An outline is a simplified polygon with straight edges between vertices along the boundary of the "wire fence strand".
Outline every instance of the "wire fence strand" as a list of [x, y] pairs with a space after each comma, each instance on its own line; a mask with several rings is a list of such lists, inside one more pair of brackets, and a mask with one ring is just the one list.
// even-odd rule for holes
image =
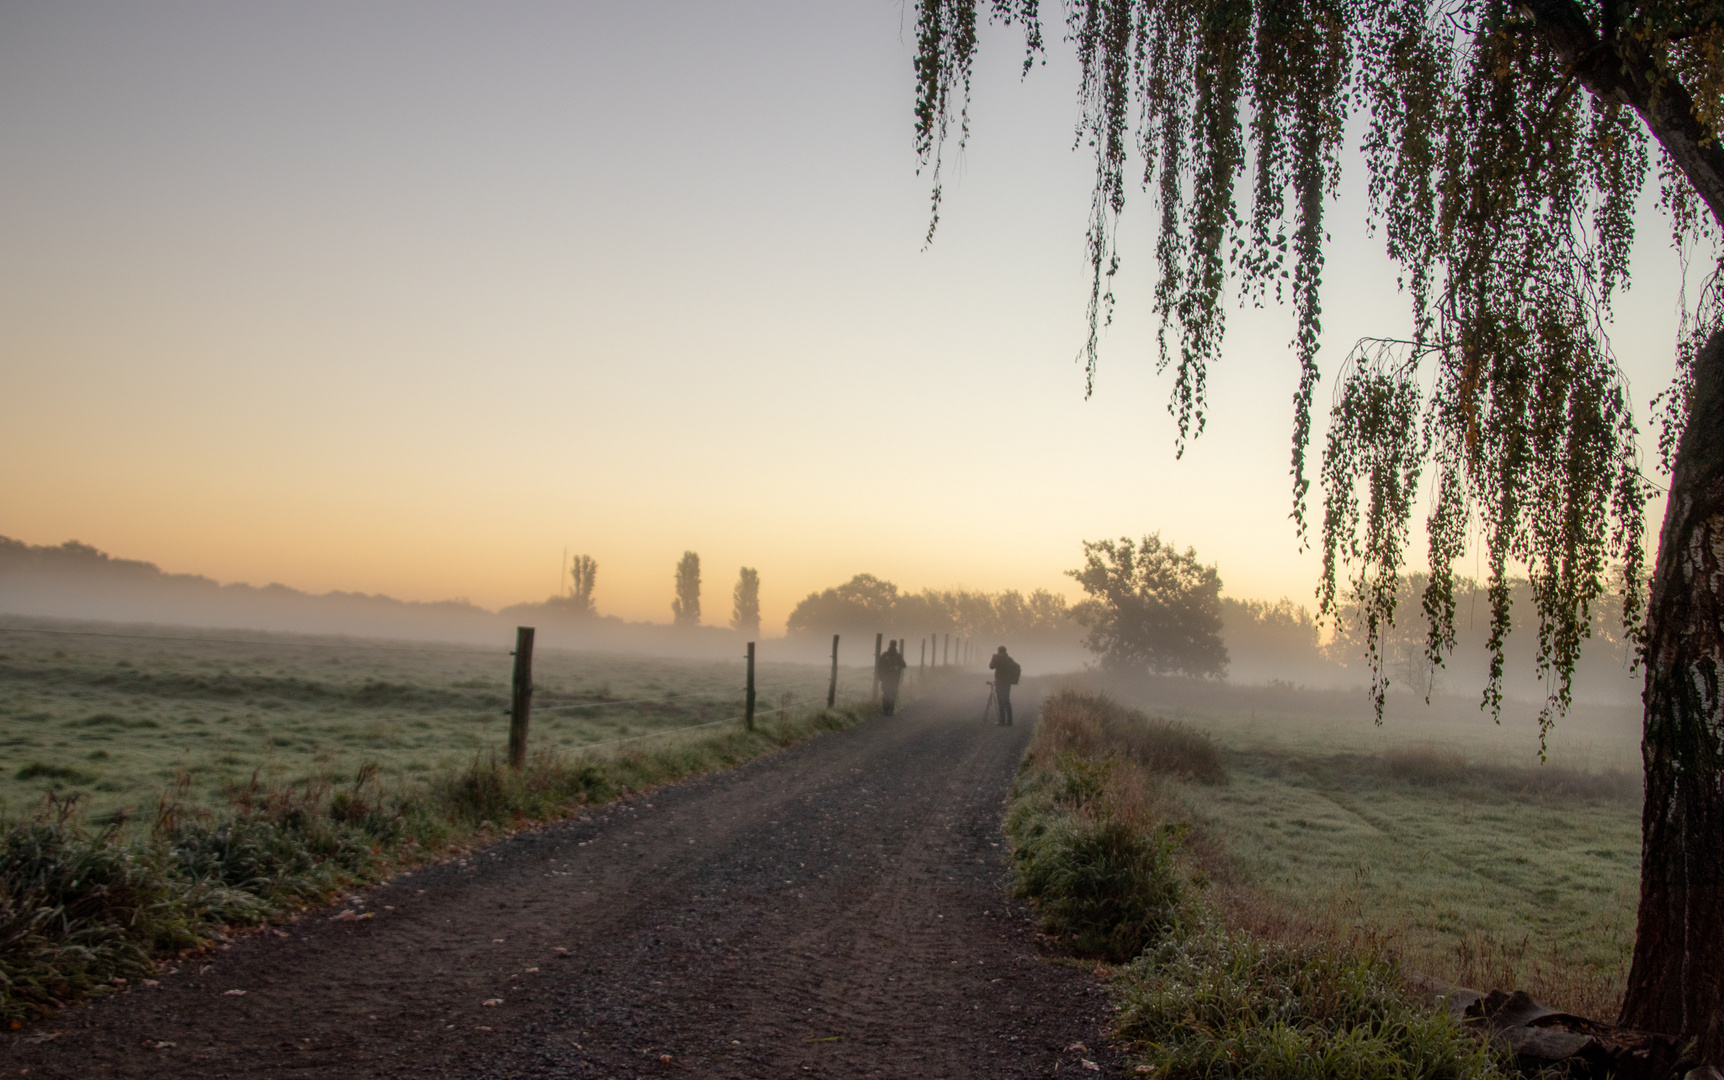
[[281, 640], [240, 639], [210, 636], [134, 634], [111, 632], [57, 630], [44, 628], [0, 626], [0, 632], [83, 637], [95, 637], [158, 641], [180, 641], [212, 644], [253, 645], [274, 647], [278, 646], [310, 648], [495, 656], [513, 655], [507, 651], [473, 648], [451, 648], [440, 646], [387, 645]]

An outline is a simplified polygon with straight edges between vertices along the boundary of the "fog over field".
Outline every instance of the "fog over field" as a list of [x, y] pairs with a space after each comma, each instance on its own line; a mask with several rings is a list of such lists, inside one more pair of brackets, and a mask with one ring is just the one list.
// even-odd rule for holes
[[[279, 584], [221, 583], [199, 575], [165, 573], [152, 564], [108, 555], [86, 545], [32, 546], [0, 537], [0, 616], [252, 630], [495, 646], [510, 641], [516, 625], [533, 625], [543, 647], [691, 658], [732, 658], [740, 654], [739, 632], [721, 624], [730, 611], [727, 581], [707, 583], [707, 620], [698, 627], [628, 620], [585, 609], [567, 595], [490, 610], [461, 599], [421, 603], [354, 593], [311, 594]], [[844, 663], [871, 657], [874, 634], [904, 639], [910, 666], [951, 664], [966, 640], [977, 663], [1003, 643], [1036, 675], [1082, 671], [1097, 659], [1083, 647], [1085, 628], [1072, 620], [1064, 598], [1040, 594], [1049, 609], [1036, 616], [1018, 594], [926, 591], [889, 597], [885, 608], [831, 607], [831, 597], [865, 580], [877, 589], [895, 587], [865, 575], [829, 591], [824, 611], [813, 594], [791, 615], [792, 628], [764, 626], [757, 636], [765, 656], [814, 663], [828, 657], [833, 633], [841, 634]], [[1305, 608], [1285, 599], [1274, 602], [1222, 598], [1222, 638], [1230, 654], [1225, 681], [1242, 686], [1333, 691], [1330, 707], [1349, 715], [1368, 707], [1361, 690], [1370, 680], [1361, 631], [1345, 619], [1323, 633]], [[1414, 580], [1405, 587], [1400, 618], [1384, 644], [1394, 715], [1419, 715], [1427, 691], [1439, 702], [1437, 712], [1472, 717], [1487, 674], [1485, 604], [1477, 590], [1460, 598], [1456, 649], [1443, 667], [1433, 669], [1424, 657], [1424, 626]], [[1638, 710], [1639, 679], [1629, 668], [1630, 651], [1608, 605], [1599, 615], [1576, 676], [1575, 699], [1583, 707]], [[1536, 663], [1536, 634], [1524, 627], [1509, 636], [1504, 684], [1514, 717], [1545, 696]], [[1518, 611], [1531, 612], [1524, 594]]]

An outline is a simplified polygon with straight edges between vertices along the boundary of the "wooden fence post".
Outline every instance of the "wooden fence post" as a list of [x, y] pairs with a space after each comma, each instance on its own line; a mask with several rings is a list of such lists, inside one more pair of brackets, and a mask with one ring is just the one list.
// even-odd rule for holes
[[919, 678], [923, 675], [926, 666], [927, 654], [927, 639], [925, 636], [921, 641], [921, 645], [918, 670]]
[[751, 733], [754, 729], [754, 717], [756, 698], [755, 673], [755, 661], [756, 643], [750, 641], [747, 645], [746, 662], [745, 729]]
[[944, 635], [944, 645], [942, 666], [950, 666], [950, 654], [951, 636], [949, 632]]
[[510, 768], [521, 769], [526, 762], [532, 688], [532, 656], [535, 631], [533, 627], [518, 627], [512, 679], [511, 718], [508, 751]]
[[879, 662], [882, 650], [883, 633], [877, 632], [874, 647], [874, 654], [875, 664], [871, 695], [873, 699], [878, 700], [880, 695]]
[[835, 699], [838, 676], [838, 656], [840, 635], [834, 634], [833, 638], [831, 664], [831, 672], [827, 702], [827, 709], [835, 707]]

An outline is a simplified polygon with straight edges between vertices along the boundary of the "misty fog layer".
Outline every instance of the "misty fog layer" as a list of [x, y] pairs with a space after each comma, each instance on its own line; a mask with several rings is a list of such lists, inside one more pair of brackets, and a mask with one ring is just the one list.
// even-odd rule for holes
[[[33, 546], [0, 537], [0, 615], [379, 637], [485, 644], [510, 641], [516, 625], [534, 625], [543, 646], [698, 657], [727, 657], [739, 651], [739, 633], [727, 628], [630, 622], [594, 611], [590, 597], [557, 597], [491, 611], [463, 600], [424, 603], [356, 593], [309, 594], [283, 585], [222, 584], [198, 575], [165, 573], [151, 563], [112, 557], [87, 545]], [[874, 634], [905, 640], [911, 667], [959, 662], [961, 643], [969, 643], [974, 664], [1004, 644], [1031, 674], [1081, 670], [1094, 660], [1064, 598], [1039, 589], [1028, 594], [925, 589], [914, 594], [866, 573], [808, 596], [792, 611], [785, 636], [771, 643], [775, 656], [816, 662], [829, 656], [833, 633], [842, 635], [842, 662], [855, 664], [872, 655]], [[1307, 609], [1291, 603], [1222, 598], [1223, 636], [1229, 655], [1227, 681], [1238, 684], [1282, 684], [1315, 688], [1348, 688], [1368, 683], [1366, 649], [1358, 628], [1344, 616], [1327, 637]], [[1398, 615], [1384, 645], [1392, 693], [1477, 696], [1487, 674], [1488, 609], [1478, 588], [1459, 587], [1457, 647], [1441, 668], [1426, 660], [1418, 578], [1404, 582]], [[1630, 671], [1631, 650], [1608, 600], [1597, 613], [1576, 679], [1576, 701], [1626, 705], [1639, 701], [1639, 677]], [[1547, 690], [1536, 663], [1536, 629], [1522, 626], [1508, 638], [1505, 689], [1510, 697], [1537, 701]], [[1523, 582], [1515, 591], [1516, 612], [1533, 610]]]

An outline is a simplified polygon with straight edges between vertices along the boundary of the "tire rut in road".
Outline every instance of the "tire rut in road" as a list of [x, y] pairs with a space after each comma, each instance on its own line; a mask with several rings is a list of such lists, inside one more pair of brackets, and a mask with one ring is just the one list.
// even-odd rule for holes
[[736, 769], [614, 804], [370, 890], [359, 902], [373, 919], [334, 923], [321, 911], [275, 934], [252, 935], [148, 988], [117, 995], [5, 1039], [4, 1058], [33, 1077], [644, 1077], [1023, 1077], [1113, 1073], [1105, 1048], [1106, 994], [1093, 975], [1047, 958], [1025, 910], [1008, 899], [999, 814], [1029, 728], [983, 726], [930, 705], [829, 735]]

